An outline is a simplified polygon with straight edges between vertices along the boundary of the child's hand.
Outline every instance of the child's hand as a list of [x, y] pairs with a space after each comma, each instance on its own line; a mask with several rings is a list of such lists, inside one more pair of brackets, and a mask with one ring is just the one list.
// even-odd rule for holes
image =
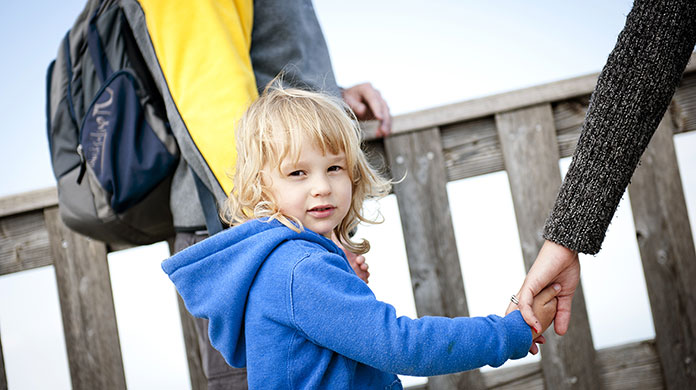
[[365, 257], [362, 255], [357, 255], [351, 252], [344, 249], [347, 258], [351, 266], [356, 273], [365, 283], [369, 283], [368, 280], [370, 274], [368, 270], [369, 267], [365, 260]]
[[542, 328], [538, 334], [532, 327], [532, 339], [535, 340], [550, 326], [555, 316], [557, 307], [557, 300], [556, 296], [560, 290], [560, 285], [556, 284], [547, 287], [534, 297], [532, 307], [534, 314], [540, 322]]
[[369, 283], [368, 280], [370, 274], [368, 270], [369, 266], [365, 261], [365, 257], [362, 255], [358, 255], [347, 250], [343, 246], [338, 239], [335, 234], [332, 233], [332, 240], [337, 246], [343, 250], [348, 260], [351, 267], [355, 272], [359, 278], [363, 280], [365, 283]]

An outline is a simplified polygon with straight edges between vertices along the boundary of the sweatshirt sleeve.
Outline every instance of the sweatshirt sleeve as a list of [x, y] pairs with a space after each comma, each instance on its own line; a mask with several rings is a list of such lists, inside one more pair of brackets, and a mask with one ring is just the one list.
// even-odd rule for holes
[[291, 288], [291, 319], [297, 328], [312, 342], [362, 363], [390, 373], [423, 376], [439, 375], [467, 370], [489, 365], [496, 367], [508, 360], [526, 356], [532, 342], [530, 329], [517, 310], [503, 318], [493, 315], [486, 317], [460, 317], [456, 318], [428, 317], [413, 319], [403, 316], [397, 317], [393, 306], [377, 300], [369, 288], [353, 273], [349, 272], [345, 259], [334, 254], [316, 253], [297, 264], [293, 272]]
[[599, 251], [611, 219], [639, 161], [668, 106], [696, 43], [696, 3], [692, 0], [672, 0], [654, 1], [636, 0], [618, 40], [603, 69], [591, 98], [576, 150], [552, 211], [544, 229], [544, 238], [579, 252], [595, 254]]

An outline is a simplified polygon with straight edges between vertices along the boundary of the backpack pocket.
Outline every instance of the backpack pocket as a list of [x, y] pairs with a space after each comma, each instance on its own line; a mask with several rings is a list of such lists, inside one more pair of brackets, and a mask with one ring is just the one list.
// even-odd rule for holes
[[140, 85], [134, 75], [125, 69], [114, 73], [106, 80], [89, 106], [80, 129], [80, 144], [78, 150], [82, 158], [82, 169], [77, 181], [82, 181], [85, 169], [90, 169], [98, 182], [100, 187], [110, 194], [110, 206], [116, 214], [127, 210], [145, 198], [155, 187], [172, 173], [176, 166], [178, 158], [175, 145], [166, 145], [162, 140], [169, 131], [167, 123], [154, 115], [152, 108], [146, 104], [142, 105], [137, 92]]

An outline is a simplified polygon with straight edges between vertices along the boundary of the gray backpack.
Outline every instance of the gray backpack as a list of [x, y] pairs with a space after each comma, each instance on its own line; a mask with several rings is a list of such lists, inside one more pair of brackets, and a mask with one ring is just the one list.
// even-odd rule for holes
[[47, 125], [52, 164], [58, 187], [60, 216], [66, 225], [79, 233], [109, 243], [146, 244], [160, 241], [174, 234], [169, 204], [171, 178], [179, 158], [176, 141], [170, 131], [164, 104], [118, 1], [90, 1], [62, 42], [55, 60], [49, 65], [47, 79]]

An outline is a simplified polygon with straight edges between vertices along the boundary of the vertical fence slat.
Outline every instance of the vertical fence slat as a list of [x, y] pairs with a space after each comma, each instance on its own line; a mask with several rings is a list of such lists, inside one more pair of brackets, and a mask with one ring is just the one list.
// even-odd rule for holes
[[656, 334], [656, 344], [667, 389], [696, 388], [696, 297], [694, 286], [696, 278], [696, 255], [672, 137], [673, 127], [671, 115], [667, 112], [641, 160], [641, 164], [634, 174], [629, 190], [639, 247], [641, 255]]
[[[197, 332], [194, 318], [186, 309], [183, 300], [176, 291], [178, 306], [182, 328], [182, 332], [189, 371], [191, 386], [192, 390], [203, 390], [207, 389], [207, 381], [202, 366], [202, 360], [199, 345], [197, 339]], [[170, 254], [176, 253], [174, 242], [174, 238], [167, 240]]]
[[207, 390], [207, 381], [203, 369], [195, 322], [194, 318], [190, 315], [186, 309], [183, 301], [177, 293], [177, 298], [186, 352], [192, 390]]
[[[418, 316], [437, 315], [452, 317], [468, 315], [468, 311], [446, 188], [446, 176], [441, 142], [438, 127], [427, 130], [395, 136], [385, 139], [385, 146], [391, 169], [394, 178], [404, 180], [393, 187], [397, 197], [408, 258], [412, 284]], [[446, 389], [459, 388], [480, 389], [485, 387], [481, 374], [477, 370], [464, 373], [429, 378], [429, 389]]]
[[[543, 239], [541, 234], [545, 221], [556, 197], [561, 181], [560, 170], [558, 164], [559, 154], [554, 125], [553, 113], [550, 104], [543, 104], [496, 115], [496, 121], [511, 189], [524, 260], [527, 270], [531, 267], [543, 243]], [[569, 331], [564, 337], [558, 337], [552, 330], [546, 333], [547, 342], [542, 350], [542, 364], [546, 389], [601, 389], [601, 380], [599, 371], [595, 364], [595, 353], [581, 285], [579, 285], [573, 301], [572, 316]]]
[[8, 388], [6, 373], [5, 369], [4, 358], [2, 348], [1, 337], [0, 340], [0, 390], [7, 390]]
[[69, 364], [73, 389], [125, 389], [126, 385], [107, 260], [107, 251], [104, 243], [92, 240], [71, 231], [60, 220], [57, 208], [45, 209], [45, 216], [56, 275]]

